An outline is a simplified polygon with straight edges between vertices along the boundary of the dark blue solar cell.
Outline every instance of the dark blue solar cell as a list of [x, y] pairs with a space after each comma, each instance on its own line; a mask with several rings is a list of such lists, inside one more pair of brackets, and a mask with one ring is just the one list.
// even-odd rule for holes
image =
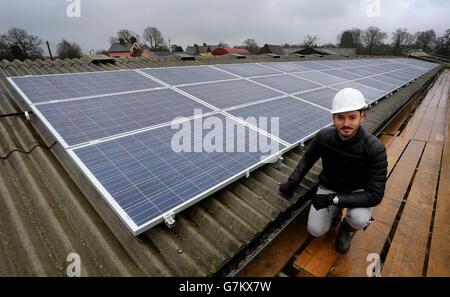
[[356, 80], [355, 82], [368, 86], [376, 88], [382, 90], [386, 92], [391, 92], [396, 89], [398, 88], [390, 84], [375, 80], [376, 79], [368, 78], [363, 78], [365, 79]]
[[313, 103], [329, 109], [331, 110], [332, 100], [336, 94], [337, 92], [336, 90], [328, 88], [322, 88], [322, 89], [306, 92], [296, 95], [296, 97], [300, 98]]
[[[113, 207], [119, 214], [124, 213], [130, 218], [136, 226], [129, 225], [137, 235], [161, 220], [161, 216], [167, 211], [171, 210], [175, 211], [184, 204], [203, 197], [205, 191], [209, 191], [239, 174], [243, 174], [251, 167], [256, 165], [266, 158], [279, 152], [284, 146], [273, 140], [268, 141], [272, 146], [266, 150], [257, 142], [250, 139], [250, 131], [256, 135], [262, 135], [223, 115], [215, 115], [203, 119], [202, 128], [206, 121], [214, 122], [215, 126], [209, 129], [202, 129], [199, 135], [195, 130], [195, 125], [193, 120], [185, 122], [176, 129], [167, 126], [144, 132], [77, 149], [73, 151], [106, 191], [106, 198], [113, 202]], [[183, 145], [184, 151], [180, 151], [180, 147], [174, 145], [181, 137], [182, 132], [187, 132], [191, 136], [183, 139], [185, 143], [177, 143]], [[195, 141], [199, 141], [203, 144], [198, 152], [195, 151]], [[217, 151], [207, 151], [213, 146]], [[211, 137], [211, 135], [222, 136], [218, 138]], [[101, 174], [104, 170], [111, 174]], [[236, 151], [238, 147], [244, 151]], [[228, 152], [226, 148], [234, 148]], [[250, 150], [255, 147], [255, 151]]]
[[69, 146], [138, 129], [169, 122], [180, 116], [185, 117], [194, 116], [194, 109], [200, 109], [205, 113], [213, 110], [170, 89], [159, 89], [161, 90], [146, 91], [128, 94], [117, 95], [80, 100], [67, 101], [38, 105], [37, 107], [42, 114], [66, 142]]
[[390, 77], [386, 74], [379, 74], [381, 75], [372, 76], [371, 78], [379, 81], [393, 85], [397, 87], [401, 87], [405, 83], [400, 80]]
[[295, 72], [310, 71], [311, 71], [311, 69], [306, 67], [303, 67], [298, 64], [296, 64], [288, 62], [269, 62], [265, 63], [259, 63], [262, 65], [278, 70], [289, 73]]
[[363, 77], [362, 75], [352, 74], [354, 73], [348, 72], [352, 70], [345, 71], [347, 70], [331, 69], [333, 70], [326, 70], [322, 71], [322, 72], [339, 77], [344, 79], [351, 80], [357, 79]]
[[310, 80], [323, 85], [330, 85], [346, 81], [346, 79], [345, 79], [331, 75], [318, 71], [312, 71], [310, 72], [298, 73], [294, 73], [293, 75], [309, 80]]
[[361, 84], [354, 82], [347, 82], [339, 84], [338, 84], [331, 87], [337, 90], [340, 90], [344, 88], [353, 88], [358, 90], [363, 94], [365, 98], [367, 103], [370, 103], [377, 100], [378, 99], [385, 96], [388, 92]]
[[289, 94], [291, 94], [306, 90], [322, 87], [317, 84], [303, 79], [288, 75], [281, 75], [279, 76], [271, 76], [267, 77], [253, 78], [252, 80]]
[[280, 74], [280, 71], [270, 69], [266, 67], [260, 65], [243, 63], [244, 64], [227, 64], [217, 65], [213, 66], [224, 70], [239, 76], [245, 77], [249, 77], [265, 75]]
[[[315, 106], [290, 97], [285, 97], [280, 99], [248, 106], [228, 111], [231, 114], [238, 117], [241, 117], [249, 123], [254, 123], [257, 119], [258, 127], [272, 134], [289, 143], [294, 144], [300, 141], [328, 125], [332, 122], [330, 112]], [[276, 126], [277, 124], [279, 133], [276, 133]]]
[[329, 67], [325, 65], [320, 64], [320, 62], [319, 61], [315, 62], [309, 61], [300, 61], [296, 62], [291, 62], [293, 63], [300, 66], [309, 68], [313, 70], [319, 70], [330, 69], [333, 67]]
[[98, 72], [52, 75], [24, 77], [16, 77], [11, 78], [24, 93], [32, 103], [37, 103], [56, 100], [89, 96], [117, 93], [118, 92], [124, 92], [162, 87], [162, 85], [132, 70], [123, 70], [119, 71]]
[[225, 108], [252, 102], [282, 95], [282, 94], [267, 88], [246, 80], [239, 80], [237, 81], [230, 81], [193, 85], [180, 87], [180, 89], [202, 100], [219, 108]]
[[177, 85], [221, 80], [233, 79], [237, 77], [227, 73], [213, 68], [208, 66], [191, 66], [189, 67], [178, 67], [147, 69], [142, 69], [142, 71], [150, 75], [171, 85]]

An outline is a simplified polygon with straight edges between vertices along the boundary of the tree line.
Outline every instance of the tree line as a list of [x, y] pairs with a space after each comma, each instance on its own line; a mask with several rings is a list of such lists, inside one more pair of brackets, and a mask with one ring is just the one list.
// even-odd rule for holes
[[[411, 33], [405, 28], [400, 28], [392, 33], [391, 41], [387, 40], [388, 34], [377, 27], [371, 26], [364, 30], [357, 28], [347, 29], [337, 35], [335, 44], [329, 43], [318, 46], [319, 38], [315, 35], [306, 35], [301, 43], [292, 45], [286, 43], [282, 47], [327, 47], [356, 48], [356, 55], [373, 55], [377, 54], [386, 55], [401, 55], [403, 49], [421, 49], [426, 52], [450, 57], [450, 29], [447, 29], [443, 35], [438, 37], [433, 29]], [[5, 34], [0, 35], [0, 59], [19, 60], [42, 58], [44, 44], [42, 39], [19, 28], [12, 28]], [[167, 44], [160, 30], [155, 27], [146, 27], [141, 35], [129, 29], [122, 29], [108, 39], [111, 44], [121, 42], [133, 43], [137, 42], [140, 46], [146, 45], [153, 51], [166, 51], [170, 49], [174, 52], [182, 51], [181, 47], [175, 44]], [[77, 44], [64, 39], [58, 42], [56, 56], [61, 59], [68, 58], [80, 58], [82, 54], [81, 47]], [[252, 54], [259, 54], [261, 49], [255, 39], [249, 38], [239, 45], [233, 47], [246, 49]], [[231, 47], [226, 43], [221, 41], [218, 46]], [[107, 50], [100, 50], [96, 53], [107, 53]]]

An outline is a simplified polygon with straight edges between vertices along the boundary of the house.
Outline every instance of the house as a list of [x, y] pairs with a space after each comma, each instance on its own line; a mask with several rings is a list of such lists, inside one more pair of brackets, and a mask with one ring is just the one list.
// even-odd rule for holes
[[261, 54], [272, 54], [276, 55], [281, 56], [285, 55], [285, 53], [282, 47], [283, 46], [277, 45], [266, 44], [261, 48], [260, 53]]
[[293, 48], [293, 50], [288, 52], [290, 54], [313, 55], [328, 55], [349, 56], [355, 56], [356, 54], [356, 48], [330, 48], [308, 47], [306, 48], [299, 48], [297, 49]]
[[207, 56], [212, 56], [213, 51], [221, 47], [218, 45], [208, 45], [205, 43], [204, 42], [203, 46], [199, 46], [196, 44], [193, 45], [195, 46], [188, 46], [186, 49], [185, 54], [192, 55], [192, 56], [196, 55]]
[[113, 43], [108, 51], [110, 57], [120, 58], [141, 56], [142, 57], [151, 57], [152, 55], [149, 48], [145, 45], [141, 46], [137, 43], [135, 38], [130, 40], [133, 42], [127, 42], [121, 37], [117, 43]]
[[223, 55], [231, 53], [238, 54], [249, 54], [248, 50], [244, 49], [234, 48], [217, 48], [211, 53], [214, 55]]

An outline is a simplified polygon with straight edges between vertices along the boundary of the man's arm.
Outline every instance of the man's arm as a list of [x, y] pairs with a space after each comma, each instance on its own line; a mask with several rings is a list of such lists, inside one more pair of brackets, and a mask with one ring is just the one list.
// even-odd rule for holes
[[337, 206], [345, 208], [366, 207], [372, 207], [380, 204], [384, 195], [386, 182], [387, 168], [387, 159], [385, 146], [380, 142], [376, 142], [372, 144], [374, 147], [371, 153], [372, 161], [368, 169], [368, 174], [366, 183], [364, 186], [364, 191], [347, 194], [339, 194], [338, 197], [339, 201]]
[[299, 162], [294, 171], [289, 178], [287, 182], [280, 185], [280, 192], [287, 196], [291, 196], [295, 188], [300, 182], [320, 157], [318, 146], [319, 146], [319, 133], [315, 135], [311, 143], [302, 158]]

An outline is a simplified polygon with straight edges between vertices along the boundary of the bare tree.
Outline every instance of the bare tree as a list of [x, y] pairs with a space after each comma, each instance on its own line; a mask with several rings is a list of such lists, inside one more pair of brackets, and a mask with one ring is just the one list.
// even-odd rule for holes
[[165, 47], [163, 35], [162, 34], [157, 28], [153, 27], [147, 27], [144, 31], [143, 36], [144, 40], [149, 42], [150, 44], [150, 48], [155, 49], [159, 49]]
[[9, 49], [12, 58], [16, 58], [22, 60], [29, 58], [33, 56], [41, 56], [43, 52], [41, 46], [43, 42], [39, 37], [32, 35], [28, 34], [25, 30], [17, 28], [11, 28], [7, 33], [0, 36], [0, 42], [1, 46], [5, 49]]
[[225, 48], [229, 48], [230, 47], [229, 44], [226, 43], [222, 41], [220, 41], [218, 45], [220, 47]]
[[242, 48], [246, 49], [252, 54], [258, 54], [260, 50], [260, 49], [255, 39], [249, 39], [251, 38], [244, 40]]
[[361, 48], [362, 44], [361, 38], [362, 32], [360, 29], [356, 28], [352, 28], [351, 30], [346, 30], [341, 33], [337, 36], [337, 43], [339, 47], [344, 48]]
[[308, 34], [304, 39], [303, 43], [304, 47], [317, 47], [317, 43], [319, 39], [316, 35], [312, 36]]
[[416, 48], [420, 48], [424, 51], [431, 51], [435, 47], [436, 41], [436, 35], [433, 29], [421, 32], [416, 32], [415, 35], [416, 44]]
[[128, 43], [132, 43], [132, 39], [133, 37], [137, 39], [135, 40], [139, 40], [140, 38], [140, 36], [133, 31], [132, 31], [128, 29], [121, 29], [116, 33], [116, 37], [110, 37], [110, 44], [119, 42], [120, 38], [123, 38], [124, 41]]
[[406, 28], [400, 28], [393, 32], [392, 40], [393, 54], [396, 55], [400, 55], [403, 47], [408, 46], [412, 44], [414, 40], [414, 36], [412, 34], [408, 33]]
[[382, 45], [383, 44], [383, 40], [387, 38], [387, 34], [386, 32], [382, 32], [378, 27], [370, 26], [369, 28], [362, 33], [362, 39], [363, 43], [366, 47], [369, 55], [374, 54], [376, 48]]
[[57, 54], [60, 59], [64, 59], [67, 58], [71, 59], [76, 58], [80, 58], [82, 55], [80, 46], [75, 43], [71, 43], [63, 39], [57, 46]]
[[450, 57], [450, 29], [447, 29], [443, 36], [439, 37], [436, 42], [436, 48], [435, 46], [436, 53], [442, 55]]

